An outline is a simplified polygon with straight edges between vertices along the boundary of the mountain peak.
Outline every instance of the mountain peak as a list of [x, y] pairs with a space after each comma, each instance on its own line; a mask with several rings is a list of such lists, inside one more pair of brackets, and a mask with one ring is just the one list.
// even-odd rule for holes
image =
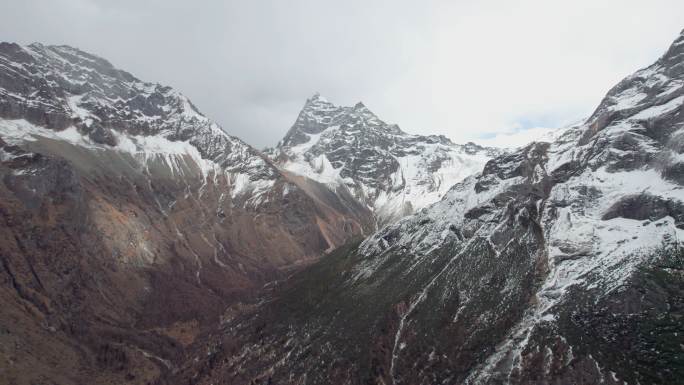
[[336, 106], [318, 92], [315, 92], [311, 97], [307, 99], [303, 107], [302, 111], [313, 110], [320, 110], [318, 109], [328, 110], [332, 108], [336, 108]]
[[307, 99], [306, 104], [306, 105], [327, 104], [333, 104], [326, 97], [322, 95], [318, 92], [315, 92], [311, 97]]
[[280, 167], [291, 172], [347, 190], [362, 206], [371, 208], [380, 223], [391, 222], [439, 200], [453, 184], [482, 168], [487, 160], [498, 153], [475, 145], [456, 145], [444, 136], [432, 135], [427, 136], [406, 134], [395, 124], [388, 124], [377, 117], [362, 101], [352, 106], [337, 106], [329, 102], [316, 93], [307, 102], [293, 125], [274, 152]]
[[631, 116], [636, 109], [665, 103], [680, 96], [682, 91], [682, 81], [684, 77], [684, 67], [682, 63], [684, 59], [684, 30], [673, 42], [665, 53], [653, 64], [625, 78], [609, 91], [591, 116], [587, 121], [592, 128], [587, 134], [585, 140], [590, 138], [613, 122], [617, 122]]
[[71, 62], [78, 61], [88, 63], [97, 64], [114, 69], [114, 66], [107, 60], [101, 57], [84, 51], [78, 48], [68, 45], [48, 45], [38, 42], [34, 42], [25, 47], [36, 53], [45, 53], [50, 52], [58, 55], [62, 58]]

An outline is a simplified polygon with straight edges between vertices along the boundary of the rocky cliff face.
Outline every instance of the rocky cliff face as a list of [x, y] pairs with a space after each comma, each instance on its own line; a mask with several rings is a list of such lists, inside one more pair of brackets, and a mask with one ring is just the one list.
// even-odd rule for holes
[[246, 299], [265, 283], [281, 278], [338, 246], [373, 229], [372, 213], [350, 196], [330, 191], [323, 184], [278, 170], [270, 160], [202, 115], [185, 96], [168, 87], [144, 82], [97, 57], [69, 47], [0, 43], [0, 253], [3, 262], [0, 268], [0, 345], [1, 377], [12, 383], [150, 383], [164, 378], [174, 371], [185, 350], [202, 331], [215, 325], [226, 306], [238, 299]]
[[[684, 32], [657, 62], [622, 81], [608, 93], [594, 114], [583, 124], [568, 129], [553, 142], [539, 142], [490, 160], [478, 174], [469, 177], [449, 190], [440, 202], [382, 229], [358, 245], [339, 250], [266, 295], [264, 301], [249, 312], [226, 320], [222, 335], [208, 343], [209, 357], [187, 366], [183, 374], [194, 383], [362, 384], [614, 384], [679, 383], [684, 376], [684, 251], [684, 178]], [[305, 137], [294, 133], [283, 143], [305, 143]]]
[[488, 159], [503, 152], [496, 149], [482, 147], [472, 143], [457, 145], [444, 136], [431, 136], [411, 135], [404, 132], [397, 126], [384, 123], [364, 105], [359, 103], [352, 107], [335, 106], [317, 93], [306, 102], [295, 123], [278, 146], [268, 152], [283, 169], [325, 183], [335, 190], [349, 193], [374, 212], [380, 226], [394, 221], [441, 199], [451, 186], [481, 169]]

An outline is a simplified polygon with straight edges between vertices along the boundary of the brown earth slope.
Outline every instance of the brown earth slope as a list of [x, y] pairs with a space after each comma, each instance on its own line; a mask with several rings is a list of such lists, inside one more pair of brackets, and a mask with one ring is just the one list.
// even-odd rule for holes
[[[315, 182], [283, 174], [262, 155], [238, 139], [225, 134], [214, 124], [197, 112], [188, 100], [170, 88], [141, 82], [103, 60], [68, 47], [20, 46], [0, 43], [0, 281], [0, 384], [142, 384], [164, 382], [173, 374], [186, 349], [205, 330], [213, 328], [228, 305], [239, 299], [249, 298], [259, 288], [373, 228], [370, 212], [348, 197], [338, 194]], [[183, 150], [167, 153], [149, 144], [160, 142]]]

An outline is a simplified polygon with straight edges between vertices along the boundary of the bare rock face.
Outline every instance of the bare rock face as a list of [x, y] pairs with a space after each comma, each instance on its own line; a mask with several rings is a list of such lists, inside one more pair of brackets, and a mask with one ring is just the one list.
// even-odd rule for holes
[[[203, 351], [212, 352], [206, 359], [186, 364], [179, 379], [198, 384], [321, 384], [678, 384], [684, 376], [684, 235], [681, 224], [684, 195], [680, 177], [684, 123], [684, 32], [657, 62], [624, 80], [609, 92], [594, 114], [584, 123], [568, 129], [551, 143], [538, 142], [488, 161], [482, 171], [453, 186], [439, 202], [382, 229], [359, 244], [338, 250], [270, 292], [251, 311], [227, 319], [220, 334], [208, 338]], [[307, 133], [289, 138], [299, 144]]]
[[317, 94], [307, 100], [295, 123], [275, 149], [266, 151], [279, 166], [293, 173], [305, 176], [326, 184], [336, 191], [346, 191], [361, 204], [371, 209], [380, 225], [390, 223], [421, 209], [441, 199], [451, 186], [481, 169], [488, 160], [503, 152], [497, 149], [481, 147], [473, 143], [462, 145], [454, 144], [447, 137], [434, 135], [429, 136], [411, 135], [404, 132], [396, 125], [388, 124], [381, 120], [361, 102], [352, 107], [339, 107]]
[[215, 327], [226, 307], [237, 300], [246, 300], [266, 283], [280, 279], [339, 246], [374, 229], [372, 213], [350, 196], [333, 192], [318, 182], [280, 171], [267, 157], [238, 139], [224, 133], [218, 125], [202, 115], [187, 98], [169, 87], [146, 83], [114, 67], [105, 60], [70, 47], [0, 43], [0, 257], [0, 345], [1, 377], [11, 383], [118, 383], [145, 384], [164, 380], [176, 370], [186, 350], [202, 332]]

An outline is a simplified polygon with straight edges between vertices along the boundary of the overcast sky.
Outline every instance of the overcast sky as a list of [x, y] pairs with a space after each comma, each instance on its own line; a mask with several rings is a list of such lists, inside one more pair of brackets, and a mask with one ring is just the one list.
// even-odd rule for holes
[[684, 26], [684, 0], [468, 1], [247, 0], [243, 1], [109, 0], [0, 0], [0, 39], [25, 44], [36, 41], [49, 44], [68, 44], [101, 56], [144, 80], [170, 85], [185, 93], [204, 114], [219, 122], [225, 130], [258, 147], [274, 145], [291, 126], [306, 98], [318, 91], [332, 102], [349, 106], [361, 100], [384, 121], [398, 124], [408, 133], [443, 134], [460, 143], [469, 140], [503, 144], [544, 131], [540, 128], [562, 126], [590, 114], [607, 90], [621, 78], [657, 60]]

